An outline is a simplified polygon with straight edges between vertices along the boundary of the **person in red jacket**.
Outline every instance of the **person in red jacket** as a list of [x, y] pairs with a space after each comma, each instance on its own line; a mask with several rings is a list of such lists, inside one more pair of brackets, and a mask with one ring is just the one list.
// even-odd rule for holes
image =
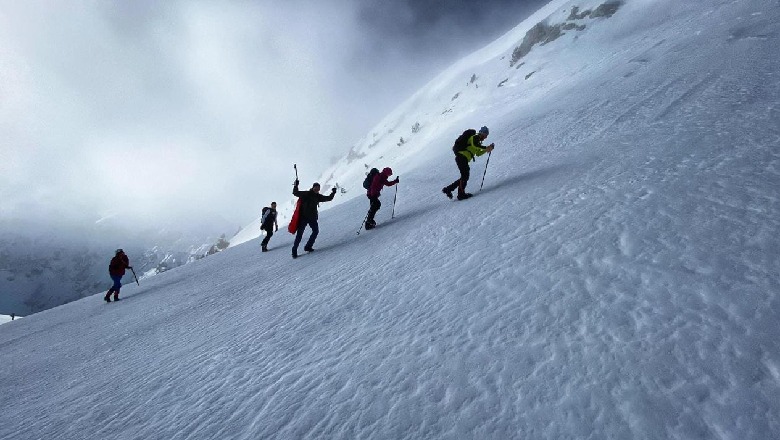
[[129, 259], [122, 249], [117, 249], [115, 255], [112, 259], [109, 266], [109, 273], [113, 281], [113, 286], [109, 289], [104, 298], [105, 302], [111, 302], [110, 296], [113, 292], [114, 297], [114, 301], [118, 301], [121, 285], [121, 279], [125, 273], [126, 268], [132, 269], [129, 263]]
[[370, 202], [370, 206], [366, 220], [365, 226], [366, 230], [372, 229], [377, 225], [374, 219], [375, 215], [381, 207], [381, 203], [379, 199], [381, 191], [385, 186], [392, 186], [400, 182], [398, 177], [392, 181], [388, 181], [388, 179], [393, 173], [391, 168], [387, 167], [375, 176], [367, 192], [367, 196]]

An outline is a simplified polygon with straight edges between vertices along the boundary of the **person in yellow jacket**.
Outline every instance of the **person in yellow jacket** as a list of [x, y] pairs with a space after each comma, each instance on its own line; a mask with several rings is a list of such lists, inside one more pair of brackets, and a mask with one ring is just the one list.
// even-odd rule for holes
[[457, 188], [457, 200], [464, 200], [473, 196], [465, 191], [470, 175], [469, 161], [475, 160], [476, 157], [490, 152], [495, 148], [493, 143], [486, 147], [481, 144], [487, 138], [489, 131], [487, 127], [483, 125], [477, 133], [473, 129], [465, 131], [456, 141], [453, 150], [455, 153], [455, 161], [460, 172], [460, 178], [441, 190], [451, 200], [453, 196], [452, 192]]

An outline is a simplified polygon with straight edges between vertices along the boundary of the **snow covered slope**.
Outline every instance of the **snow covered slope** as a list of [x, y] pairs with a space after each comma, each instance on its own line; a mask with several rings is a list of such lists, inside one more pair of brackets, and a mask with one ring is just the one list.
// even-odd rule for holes
[[[342, 167], [331, 170], [349, 192], [321, 214], [317, 250], [294, 261], [289, 256], [291, 236], [282, 232], [271, 240], [271, 252], [261, 254], [256, 240], [122, 289], [122, 302], [107, 304], [97, 295], [0, 326], [0, 438], [40, 439], [475, 438], [683, 438], [766, 439], [780, 437], [780, 242], [778, 238], [780, 173], [780, 61], [776, 55], [780, 36], [780, 8], [775, 1], [631, 0], [607, 18], [571, 20], [587, 26], [539, 46], [508, 67], [526, 32], [519, 29], [514, 46], [488, 59], [469, 57], [475, 64], [453, 66], [466, 74], [460, 82], [433, 83], [416, 98], [459, 85], [451, 113], [432, 115], [410, 145], [355, 149], [378, 165], [390, 164], [402, 176], [394, 219], [390, 219], [393, 187], [385, 191], [377, 229], [355, 235], [368, 204], [351, 189], [361, 176]], [[488, 124], [495, 146], [482, 192], [468, 202], [449, 201], [439, 190], [458, 176], [449, 146], [462, 127]], [[549, 25], [579, 14], [598, 3], [554, 2]], [[473, 163], [470, 189], [476, 193], [486, 160]], [[390, 120], [418, 120], [411, 104]]]

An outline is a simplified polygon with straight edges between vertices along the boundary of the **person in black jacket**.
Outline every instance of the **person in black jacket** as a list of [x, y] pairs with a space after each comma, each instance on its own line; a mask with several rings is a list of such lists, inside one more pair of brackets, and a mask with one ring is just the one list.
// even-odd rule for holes
[[320, 194], [320, 187], [319, 183], [314, 183], [309, 191], [298, 191], [299, 181], [295, 179], [293, 190], [293, 195], [300, 199], [300, 203], [296, 233], [296, 237], [292, 249], [292, 257], [297, 259], [298, 255], [297, 250], [307, 225], [311, 228], [312, 232], [304, 248], [305, 251], [310, 252], [314, 251], [313, 246], [319, 231], [318, 224], [318, 203], [332, 201], [337, 191], [334, 186], [329, 196], [324, 196]]
[[267, 246], [274, 232], [278, 230], [278, 224], [276, 218], [277, 217], [276, 202], [272, 202], [270, 207], [265, 207], [262, 209], [261, 226], [261, 230], [266, 231], [266, 235], [261, 244], [262, 252], [268, 252]]

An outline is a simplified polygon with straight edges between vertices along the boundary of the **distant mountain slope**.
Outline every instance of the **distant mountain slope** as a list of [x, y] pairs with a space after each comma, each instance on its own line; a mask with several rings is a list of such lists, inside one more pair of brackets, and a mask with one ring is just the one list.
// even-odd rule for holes
[[[12, 222], [0, 222], [0, 313], [13, 313], [24, 316], [64, 304], [106, 289], [112, 284], [107, 272], [108, 263], [118, 247], [126, 250], [139, 277], [148, 276], [179, 266], [206, 255], [219, 238], [216, 234], [204, 232], [208, 227], [201, 226], [195, 218], [192, 223], [153, 228], [140, 225], [125, 225], [109, 217], [96, 222], [90, 222], [62, 227], [40, 227]], [[219, 228], [220, 221], [209, 221], [215, 228]], [[224, 223], [225, 232], [232, 232]]]

